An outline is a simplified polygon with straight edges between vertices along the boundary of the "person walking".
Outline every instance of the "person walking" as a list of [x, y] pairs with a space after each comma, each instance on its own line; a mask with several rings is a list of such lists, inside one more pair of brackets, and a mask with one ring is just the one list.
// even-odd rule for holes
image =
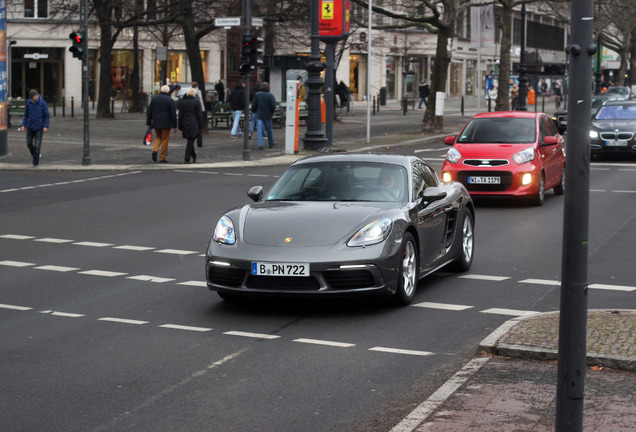
[[38, 167], [40, 158], [42, 139], [42, 135], [48, 131], [50, 116], [47, 104], [35, 89], [29, 91], [29, 100], [25, 105], [24, 117], [20, 129], [22, 131], [26, 130], [26, 144], [32, 156], [33, 167]]
[[168, 163], [167, 158], [170, 133], [170, 129], [177, 130], [177, 118], [175, 101], [169, 95], [170, 89], [168, 85], [163, 85], [160, 90], [159, 94], [153, 96], [147, 110], [147, 118], [146, 125], [154, 127], [156, 134], [152, 154], [152, 160], [156, 162], [158, 150], [161, 150], [159, 161], [161, 163]]
[[427, 99], [429, 95], [430, 89], [429, 85], [426, 80], [422, 80], [420, 83], [419, 88], [420, 101], [418, 107], [420, 110], [422, 107], [423, 103], [426, 108], [427, 104]]
[[[249, 139], [253, 138], [252, 137], [253, 132], [256, 126], [257, 118], [257, 114], [253, 112], [252, 111], [252, 115], [250, 117], [250, 121], [248, 129]], [[257, 93], [260, 92], [261, 88], [261, 82], [257, 80], [254, 85], [253, 89], [250, 93], [250, 103], [253, 103], [254, 98]]]
[[269, 148], [271, 148], [275, 146], [272, 128], [272, 117], [276, 107], [276, 100], [273, 94], [269, 92], [269, 85], [267, 82], [263, 82], [261, 86], [261, 91], [254, 96], [254, 100], [252, 104], [252, 112], [255, 112], [258, 117], [257, 124], [258, 150], [263, 150], [263, 129], [266, 129], [268, 138]]
[[190, 163], [190, 159], [195, 164], [197, 155], [194, 148], [194, 141], [200, 136], [203, 125], [203, 112], [199, 101], [196, 96], [196, 88], [189, 89], [179, 104], [179, 109], [178, 128], [182, 131], [182, 135], [187, 141], [184, 160], [186, 164]]
[[215, 89], [217, 92], [218, 97], [218, 101], [221, 103], [225, 103], [225, 89], [224, 84], [222, 80], [218, 80], [216, 84], [215, 85]]
[[233, 138], [242, 137], [242, 132], [240, 126], [241, 117], [245, 108], [245, 91], [242, 83], [237, 83], [234, 90], [230, 94], [229, 99], [230, 107], [232, 111], [233, 117], [233, 124], [231, 132], [231, 137]]
[[[195, 90], [195, 98], [197, 98], [200, 104], [202, 112], [202, 115], [203, 119], [206, 119], [206, 115], [205, 102], [204, 104], [202, 93], [196, 81], [192, 81], [192, 86]], [[200, 149], [201, 148], [203, 143], [202, 138], [203, 129], [201, 126], [199, 134], [197, 137], [197, 145]]]

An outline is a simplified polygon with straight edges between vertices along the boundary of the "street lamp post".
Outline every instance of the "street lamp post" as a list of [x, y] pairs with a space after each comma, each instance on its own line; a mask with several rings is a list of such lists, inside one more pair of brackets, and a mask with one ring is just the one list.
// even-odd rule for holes
[[526, 61], [525, 57], [526, 45], [526, 7], [524, 2], [521, 9], [521, 50], [520, 55], [519, 78], [519, 86], [517, 110], [522, 111], [527, 111], [527, 105], [526, 105], [528, 89], [528, 82]]

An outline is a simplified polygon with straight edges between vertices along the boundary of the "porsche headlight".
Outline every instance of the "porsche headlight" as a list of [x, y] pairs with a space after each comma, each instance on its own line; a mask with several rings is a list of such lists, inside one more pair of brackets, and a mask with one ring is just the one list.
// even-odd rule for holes
[[455, 148], [451, 147], [448, 151], [445, 159], [451, 163], [456, 164], [461, 160], [462, 156], [460, 152]]
[[235, 232], [232, 220], [228, 216], [224, 216], [217, 222], [212, 239], [214, 241], [219, 243], [233, 245], [236, 241]]
[[348, 241], [347, 246], [353, 247], [366, 246], [382, 242], [388, 235], [392, 226], [392, 221], [388, 218], [384, 218], [373, 221], [362, 228]]
[[515, 163], [520, 164], [526, 163], [531, 161], [534, 159], [535, 153], [533, 148], [532, 147], [528, 147], [512, 156], [512, 160], [513, 159]]
[[594, 130], [590, 130], [589, 134], [590, 138], [594, 139], [598, 139], [599, 135], [598, 132]]

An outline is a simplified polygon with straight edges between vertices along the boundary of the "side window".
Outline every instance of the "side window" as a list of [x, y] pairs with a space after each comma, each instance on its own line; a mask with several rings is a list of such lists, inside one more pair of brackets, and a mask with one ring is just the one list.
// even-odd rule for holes
[[544, 137], [549, 136], [551, 135], [549, 131], [545, 121], [540, 121], [539, 125], [540, 127], [540, 141], [543, 142]]
[[437, 176], [433, 170], [426, 165], [420, 162], [416, 162], [413, 167], [413, 192], [415, 198], [419, 197], [422, 193], [427, 187], [435, 186], [439, 185]]
[[551, 119], [547, 117], [543, 117], [543, 120], [546, 124], [548, 128], [550, 136], [556, 136], [558, 132], [554, 123]]
[[429, 187], [434, 186], [438, 186], [438, 178], [434, 171], [429, 167], [425, 165], [423, 165], [423, 170], [422, 168], [424, 180], [426, 183], [428, 188]]

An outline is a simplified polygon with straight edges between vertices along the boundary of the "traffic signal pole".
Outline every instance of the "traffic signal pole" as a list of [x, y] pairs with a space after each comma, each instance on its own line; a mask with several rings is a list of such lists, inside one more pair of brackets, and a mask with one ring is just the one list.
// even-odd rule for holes
[[84, 113], [84, 142], [82, 163], [85, 167], [91, 164], [90, 154], [89, 131], [89, 103], [88, 99], [89, 87], [89, 78], [88, 45], [88, 13], [87, 0], [82, 0], [82, 27], [84, 35], [83, 46], [84, 55], [82, 61], [82, 97]]
[[240, 68], [241, 74], [245, 76], [245, 84], [244, 95], [245, 99], [244, 108], [243, 147], [242, 160], [249, 161], [251, 157], [251, 154], [249, 144], [249, 127], [251, 114], [249, 97], [250, 95], [250, 75], [251, 67], [249, 67], [249, 59], [246, 58], [247, 50], [245, 44], [248, 38], [251, 34], [252, 8], [255, 0], [242, 0], [242, 13], [243, 41], [241, 49], [242, 57]]
[[571, 44], [566, 47], [570, 60], [570, 91], [568, 95], [568, 135], [566, 147], [567, 155], [563, 230], [562, 275], [560, 310], [556, 412], [556, 432], [579, 432], [583, 430], [583, 419], [586, 367], [586, 350], [589, 230], [590, 128], [592, 59], [597, 49], [593, 41], [593, 29], [594, 7], [593, 0], [572, 0], [571, 11]]

